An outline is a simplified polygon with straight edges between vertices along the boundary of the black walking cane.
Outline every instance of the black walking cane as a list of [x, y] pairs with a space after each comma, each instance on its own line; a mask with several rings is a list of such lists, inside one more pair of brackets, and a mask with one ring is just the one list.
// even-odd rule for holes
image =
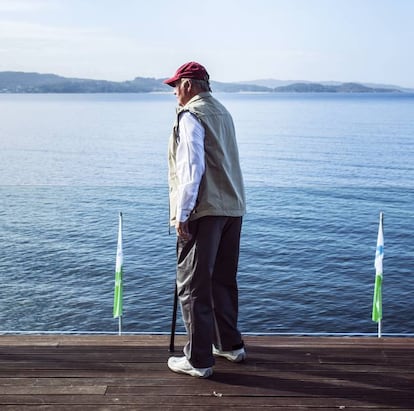
[[169, 350], [172, 354], [175, 350], [174, 343], [175, 336], [176, 322], [177, 315], [178, 297], [177, 283], [175, 283], [174, 301], [171, 327], [170, 342]]

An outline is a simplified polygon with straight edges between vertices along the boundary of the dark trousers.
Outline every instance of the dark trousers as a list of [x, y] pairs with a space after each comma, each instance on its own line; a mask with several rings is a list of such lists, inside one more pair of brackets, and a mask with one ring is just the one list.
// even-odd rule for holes
[[190, 222], [189, 228], [193, 238], [188, 242], [178, 239], [177, 244], [177, 285], [184, 323], [187, 331], [188, 342], [184, 348], [184, 352], [192, 365], [197, 368], [204, 368], [214, 365], [214, 358], [212, 354], [212, 343], [218, 348], [226, 351], [238, 348], [243, 346], [241, 335], [237, 328], [238, 310], [238, 300], [237, 273], [239, 254], [242, 217], [208, 216]]

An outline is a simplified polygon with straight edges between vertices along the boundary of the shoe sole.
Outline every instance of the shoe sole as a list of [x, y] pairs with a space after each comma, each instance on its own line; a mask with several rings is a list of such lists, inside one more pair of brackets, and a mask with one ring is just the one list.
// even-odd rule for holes
[[206, 374], [201, 374], [191, 371], [184, 371], [180, 369], [174, 369], [170, 367], [169, 367], [172, 371], [178, 373], [185, 374], [198, 378], [208, 378], [214, 373], [211, 371], [204, 373]]
[[246, 359], [246, 355], [245, 353], [241, 353], [236, 356], [238, 357], [233, 357], [225, 354], [219, 353], [216, 352], [215, 354], [213, 351], [213, 355], [217, 357], [221, 357], [227, 359], [228, 361], [238, 363], [243, 361]]
[[211, 376], [213, 374], [213, 370], [211, 369], [207, 370], [204, 374], [202, 374], [194, 370], [184, 370], [180, 368], [174, 368], [176, 367], [169, 365], [171, 364], [167, 364], [170, 370], [177, 373], [186, 374], [194, 377], [201, 378], [207, 378]]

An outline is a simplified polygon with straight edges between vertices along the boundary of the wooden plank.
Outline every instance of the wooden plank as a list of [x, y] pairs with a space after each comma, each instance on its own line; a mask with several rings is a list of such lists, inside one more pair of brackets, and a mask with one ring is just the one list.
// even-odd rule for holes
[[138, 407], [150, 405], [156, 409], [167, 409], [183, 407], [202, 409], [221, 409], [231, 407], [248, 407], [255, 409], [266, 407], [275, 407], [284, 408], [301, 407], [347, 409], [351, 407], [377, 409], [403, 408], [412, 410], [413, 403], [395, 396], [386, 400], [379, 398], [373, 401], [365, 398], [345, 398], [325, 396], [321, 398], [301, 397], [280, 397], [276, 396], [250, 395], [243, 396], [237, 395], [222, 395], [209, 393], [204, 395], [147, 396], [134, 395], [124, 396], [51, 395], [45, 396], [40, 395], [0, 396], [0, 404], [2, 404], [2, 411], [5, 405], [54, 405], [93, 406], [101, 410], [103, 405], [134, 405]]
[[[102, 385], [116, 385], [122, 382], [122, 386], [135, 386], [144, 387], [156, 384], [162, 386], [166, 384], [171, 384], [174, 382], [178, 384], [182, 381], [182, 376], [177, 376], [164, 370], [160, 372], [147, 371], [139, 374], [139, 378], [133, 376], [128, 373], [122, 376], [108, 375], [73, 377], [64, 376], [59, 378], [49, 376], [39, 377], [19, 377], [13, 376], [0, 378], [0, 386], [18, 386], [22, 385], [35, 386], [86, 385], [92, 385], [98, 382]], [[374, 384], [391, 387], [414, 387], [414, 374], [410, 373], [392, 374], [379, 372], [369, 373], [352, 371], [340, 371], [336, 369], [328, 370], [315, 370], [308, 372], [297, 372], [287, 369], [281, 372], [278, 369], [278, 375], [286, 381], [290, 381], [298, 383], [315, 382], [330, 382], [335, 385], [339, 383], [346, 385], [354, 385]], [[245, 379], [258, 377], [263, 378], [272, 374], [269, 372], [263, 371], [253, 371], [243, 368], [243, 373], [234, 373], [238, 375], [243, 375]], [[218, 382], [221, 377], [222, 379], [230, 374], [224, 370], [216, 370], [214, 378]]]
[[[124, 335], [120, 336], [116, 335], [0, 335], [0, 346], [63, 346], [67, 345], [86, 346], [90, 345], [107, 346], [135, 346], [164, 347], [168, 350], [169, 340], [169, 335]], [[383, 347], [388, 347], [403, 346], [412, 348], [414, 345], [414, 338], [404, 338], [386, 337], [382, 338], [358, 337], [288, 337], [268, 336], [245, 336], [244, 339], [247, 345], [266, 347], [291, 347], [331, 347], [335, 348], [342, 346], [374, 347], [378, 348]], [[179, 334], [176, 338], [176, 343], [177, 347], [182, 346], [185, 341], [185, 337]]]
[[74, 385], [76, 386], [66, 385], [44, 386], [43, 385], [29, 386], [23, 386], [20, 385], [16, 386], [0, 386], [0, 396], [3, 395], [86, 395], [104, 395], [107, 390], [107, 385]]

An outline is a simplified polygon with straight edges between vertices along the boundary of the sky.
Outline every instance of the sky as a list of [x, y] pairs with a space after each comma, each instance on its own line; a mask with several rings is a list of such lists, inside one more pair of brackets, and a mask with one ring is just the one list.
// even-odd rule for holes
[[198, 61], [206, 67], [212, 80], [228, 82], [264, 79], [356, 82], [390, 84], [414, 88], [414, 0], [211, 0], [195, 1], [183, 0], [176, 2], [169, 0], [0, 0], [0, 71], [20, 71], [58, 74], [63, 76], [121, 81], [142, 77], [170, 77], [180, 65], [189, 61]]

